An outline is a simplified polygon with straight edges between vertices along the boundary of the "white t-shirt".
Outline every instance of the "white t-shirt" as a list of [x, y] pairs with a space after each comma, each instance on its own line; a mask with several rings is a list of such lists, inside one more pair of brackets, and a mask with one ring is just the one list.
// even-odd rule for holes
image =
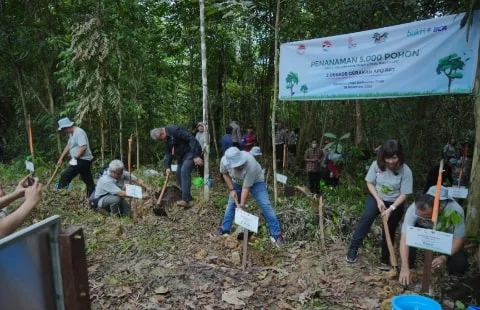
[[75, 127], [74, 131], [70, 136], [68, 142], [69, 149], [69, 153], [72, 158], [74, 158], [78, 153], [79, 148], [86, 145], [88, 147], [87, 148], [84, 153], [80, 159], [87, 160], [92, 160], [93, 156], [89, 146], [89, 143], [88, 138], [84, 130], [78, 127]]
[[387, 168], [383, 172], [379, 167], [375, 160], [370, 167], [365, 178], [365, 181], [375, 185], [375, 189], [382, 200], [390, 202], [394, 202], [401, 194], [407, 195], [413, 193], [413, 177], [410, 168], [404, 163], [396, 174], [394, 172]]
[[256, 182], [264, 182], [264, 174], [260, 165], [253, 156], [249, 153], [245, 151], [240, 151], [242, 152], [242, 156], [246, 156], [246, 161], [244, 165], [242, 170], [237, 170], [227, 165], [227, 161], [224, 155], [222, 158], [220, 165], [220, 173], [227, 173], [231, 176], [234, 183], [241, 185], [244, 187], [249, 187], [253, 186]]

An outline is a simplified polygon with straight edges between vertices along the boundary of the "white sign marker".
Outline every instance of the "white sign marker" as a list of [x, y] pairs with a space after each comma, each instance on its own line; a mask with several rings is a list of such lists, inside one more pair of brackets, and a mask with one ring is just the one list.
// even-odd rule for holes
[[140, 186], [134, 185], [126, 184], [126, 192], [127, 196], [135, 198], [142, 199], [142, 189]]
[[246, 212], [239, 208], [236, 208], [235, 213], [235, 217], [234, 221], [236, 224], [256, 233], [258, 232], [258, 228], [259, 218], [256, 216], [247, 212]]
[[25, 161], [25, 165], [27, 170], [33, 173], [34, 171], [34, 166], [33, 162], [27, 161]]
[[277, 173], [276, 176], [276, 180], [281, 183], [284, 184], [288, 183], [287, 182], [287, 176]]
[[426, 229], [418, 227], [408, 226], [406, 233], [406, 243], [408, 246], [425, 249], [450, 255], [452, 250], [453, 235], [445, 232], [435, 231], [430, 229]]

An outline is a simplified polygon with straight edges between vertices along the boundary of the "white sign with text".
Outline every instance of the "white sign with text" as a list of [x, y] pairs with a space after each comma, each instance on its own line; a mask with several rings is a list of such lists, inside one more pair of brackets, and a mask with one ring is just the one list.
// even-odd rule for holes
[[468, 188], [461, 186], [463, 187], [448, 187], [448, 193], [449, 197], [465, 199], [467, 197], [468, 193]]
[[234, 222], [238, 225], [256, 233], [258, 232], [258, 228], [259, 218], [256, 216], [247, 212], [246, 212], [239, 208], [236, 208], [235, 213], [235, 217]]
[[277, 173], [276, 176], [276, 180], [281, 183], [284, 184], [288, 183], [287, 182], [287, 176]]
[[26, 169], [31, 172], [34, 172], [34, 166], [33, 162], [27, 161], [25, 161]]
[[127, 196], [135, 198], [142, 199], [142, 189], [140, 186], [134, 185], [126, 184], [126, 192]]
[[453, 235], [448, 233], [426, 229], [418, 227], [408, 226], [406, 233], [406, 244], [409, 246], [433, 251], [449, 255], [451, 254], [452, 247]]

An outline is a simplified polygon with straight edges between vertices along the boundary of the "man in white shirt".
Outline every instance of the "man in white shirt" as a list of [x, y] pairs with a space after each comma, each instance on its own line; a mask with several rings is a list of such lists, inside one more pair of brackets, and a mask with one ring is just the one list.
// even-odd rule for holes
[[[109, 165], [108, 172], [99, 178], [94, 194], [94, 198], [98, 208], [104, 209], [113, 215], [124, 216], [131, 216], [131, 210], [129, 202], [125, 199], [126, 195], [126, 191], [124, 190], [125, 180], [130, 180], [143, 187], [148, 191], [152, 189], [140, 179], [132, 175], [128, 172], [124, 170], [124, 164], [119, 160], [113, 160]], [[142, 198], [147, 198], [148, 194], [144, 193]]]
[[61, 173], [60, 180], [58, 184], [59, 189], [67, 187], [73, 179], [79, 174], [86, 185], [87, 189], [87, 197], [89, 197], [94, 190], [95, 186], [91, 172], [91, 165], [93, 158], [92, 152], [91, 152], [87, 135], [84, 130], [79, 127], [75, 126], [73, 122], [68, 118], [63, 118], [58, 121], [58, 131], [68, 134], [69, 138], [68, 142], [57, 162], [58, 166], [62, 165], [65, 156], [69, 154], [71, 158], [69, 162], [69, 166]]

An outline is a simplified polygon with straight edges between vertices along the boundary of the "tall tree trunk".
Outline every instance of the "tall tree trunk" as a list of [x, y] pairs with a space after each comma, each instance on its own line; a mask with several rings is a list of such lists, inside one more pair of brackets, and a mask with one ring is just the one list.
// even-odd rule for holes
[[356, 112], [355, 116], [356, 122], [355, 134], [354, 143], [356, 147], [360, 146], [363, 141], [364, 135], [364, 129], [362, 115], [362, 109], [360, 100], [356, 99], [358, 100], [355, 100], [355, 112]]
[[100, 112], [99, 116], [100, 120], [100, 127], [101, 145], [101, 165], [103, 168], [104, 164], [104, 153], [105, 143], [104, 128], [104, 124], [103, 113]]
[[273, 88], [274, 90], [272, 103], [273, 101], [271, 121], [272, 139], [273, 161], [273, 168], [274, 200], [274, 204], [276, 204], [278, 197], [278, 192], [276, 179], [277, 167], [275, 141], [275, 137], [276, 127], [275, 129], [277, 103], [278, 99], [278, 57], [279, 51], [278, 47], [279, 31], [280, 9], [280, 0], [277, 0], [276, 12], [275, 12], [274, 41], [275, 46], [274, 61], [274, 83]]
[[208, 116], [208, 95], [207, 72], [207, 57], [206, 52], [205, 33], [204, 6], [204, 0], [199, 0], [200, 12], [200, 25], [201, 47], [202, 78], [203, 119], [204, 125], [205, 123], [204, 130], [205, 143], [204, 156], [204, 197], [205, 201], [209, 201], [209, 189], [208, 185], [209, 171], [209, 149], [210, 141], [209, 143]]
[[[52, 64], [46, 64], [42, 60], [41, 65], [44, 77], [44, 84], [47, 91], [48, 102], [49, 102], [48, 108], [50, 115], [55, 116], [55, 101], [54, 101], [49, 72], [49, 68]], [[57, 132], [56, 136], [57, 148], [58, 153], [61, 154], [62, 150], [62, 146], [60, 138], [60, 134]], [[57, 120], [53, 117], [53, 123], [55, 129], [57, 125]]]
[[23, 82], [23, 75], [21, 70], [17, 64], [14, 64], [14, 67], [16, 79], [14, 83], [18, 91], [21, 100], [25, 123], [27, 136], [28, 136], [28, 112], [25, 99], [25, 94]]
[[[469, 193], [467, 201], [467, 208], [466, 221], [467, 235], [476, 237], [480, 237], [480, 203], [479, 205], [480, 197], [480, 143], [480, 97], [477, 95], [480, 94], [480, 63], [477, 67], [477, 72], [474, 90], [475, 98], [474, 110], [475, 122], [475, 138], [474, 149], [470, 179]], [[480, 271], [480, 260], [478, 260], [478, 267]], [[478, 253], [478, 258], [480, 258], [480, 247]], [[479, 57], [480, 55], [480, 48], [479, 50]]]
[[[119, 117], [119, 147], [120, 159], [123, 163], [123, 108], [122, 104], [121, 99], [120, 99], [118, 111]], [[118, 50], [118, 44], [117, 46], [117, 52], [119, 59], [119, 63], [118, 76], [117, 87], [119, 91], [120, 89], [120, 83], [122, 67], [122, 60], [120, 52]]]

